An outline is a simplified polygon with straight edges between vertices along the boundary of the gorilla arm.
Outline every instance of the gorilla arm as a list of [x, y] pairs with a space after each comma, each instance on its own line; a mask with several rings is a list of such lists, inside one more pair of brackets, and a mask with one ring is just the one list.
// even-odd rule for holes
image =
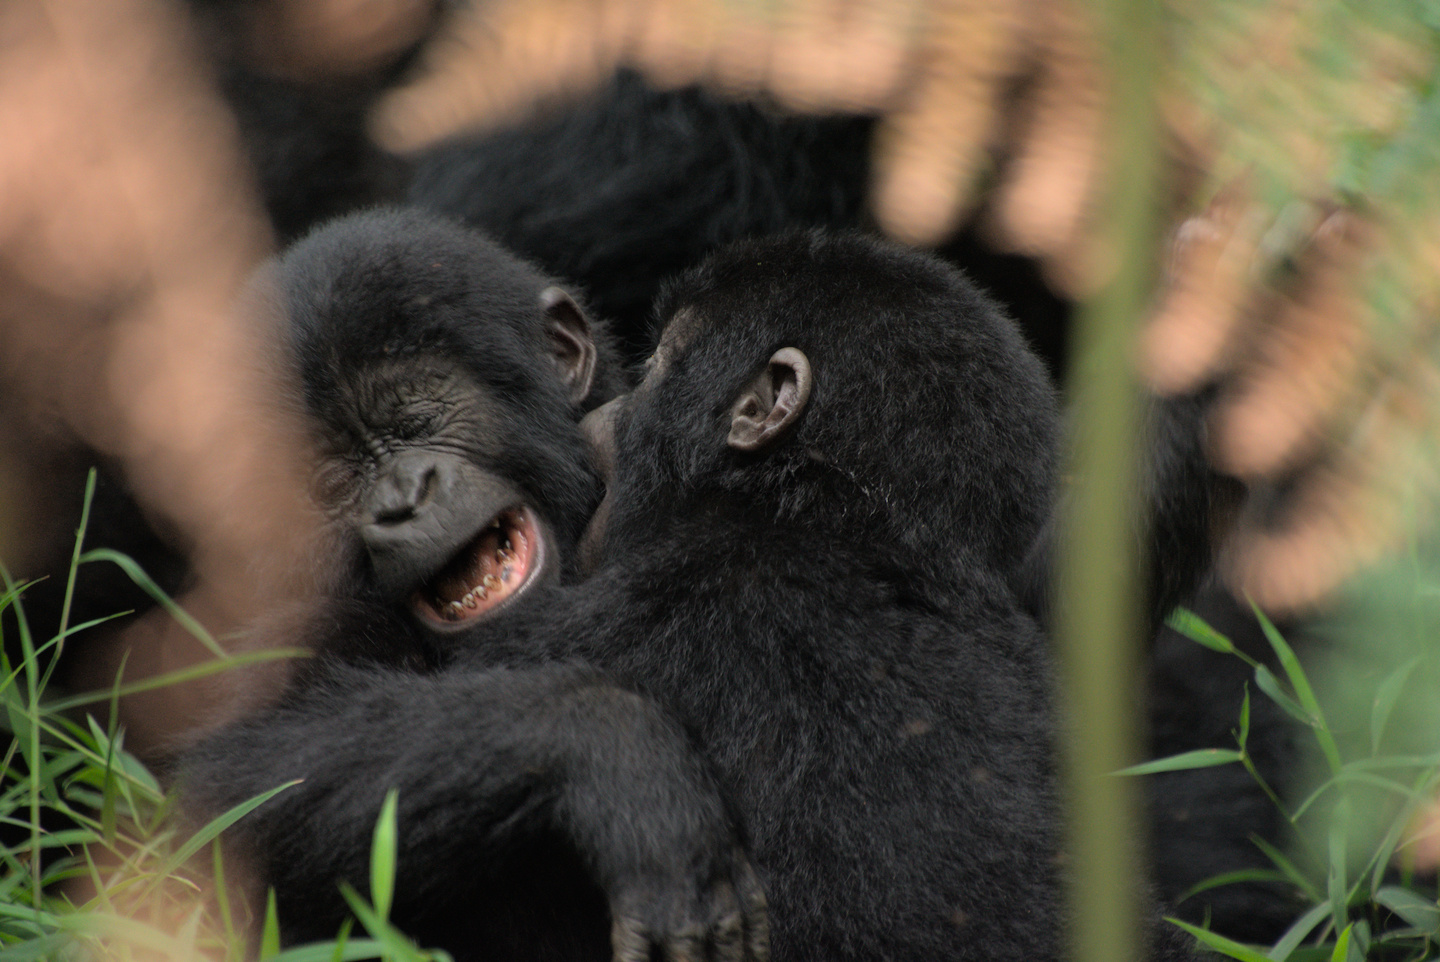
[[455, 898], [456, 861], [471, 864], [475, 878], [506, 869], [506, 853], [541, 834], [556, 836], [573, 846], [610, 905], [616, 958], [649, 959], [653, 947], [664, 957], [747, 959], [765, 956], [768, 936], [763, 893], [739, 848], [740, 840], [706, 765], [692, 752], [683, 731], [649, 702], [584, 669], [566, 666], [425, 675], [328, 664], [269, 715], [221, 730], [182, 759], [182, 794], [193, 813], [206, 818], [285, 781], [303, 779], [243, 819], [231, 830], [277, 892], [283, 915], [330, 933], [346, 914], [335, 883], [366, 880], [372, 832], [387, 790], [399, 789], [399, 839], [396, 920]]

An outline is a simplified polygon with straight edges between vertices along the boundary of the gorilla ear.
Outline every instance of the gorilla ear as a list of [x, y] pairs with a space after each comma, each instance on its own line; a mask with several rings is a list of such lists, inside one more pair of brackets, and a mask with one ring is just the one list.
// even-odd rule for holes
[[727, 442], [732, 449], [748, 452], [760, 452], [780, 440], [804, 410], [809, 398], [812, 381], [811, 367], [804, 353], [794, 347], [786, 347], [777, 351], [769, 360], [764, 371], [745, 387], [731, 409], [731, 425]]
[[554, 361], [568, 390], [572, 404], [579, 405], [589, 395], [595, 371], [597, 354], [588, 319], [568, 293], [558, 286], [551, 286], [542, 291], [539, 299], [541, 309], [547, 320], [547, 331]]

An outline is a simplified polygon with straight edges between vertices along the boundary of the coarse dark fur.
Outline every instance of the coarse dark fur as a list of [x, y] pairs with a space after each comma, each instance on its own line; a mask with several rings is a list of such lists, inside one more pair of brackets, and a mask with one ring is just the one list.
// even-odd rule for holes
[[231, 862], [246, 866], [276, 892], [282, 936], [287, 944], [333, 937], [348, 912], [337, 885], [345, 880], [364, 891], [372, 834], [387, 791], [397, 788], [400, 854], [391, 919], [424, 945], [444, 947], [458, 960], [607, 959], [611, 956], [609, 918], [624, 922], [638, 938], [629, 960], [647, 960], [652, 947], [669, 958], [760, 960], [765, 946], [763, 895], [743, 855], [742, 840], [705, 761], [679, 726], [650, 702], [584, 668], [556, 665], [527, 670], [420, 672], [350, 665], [323, 657], [273, 710], [222, 730], [188, 753], [180, 773], [185, 811], [196, 820], [213, 817], [238, 802], [293, 779], [301, 779], [227, 832]]
[[[680, 714], [720, 772], [752, 834], [752, 852], [770, 900], [777, 959], [1057, 958], [1062, 939], [1049, 668], [1044, 639], [1015, 605], [1004, 576], [1044, 520], [1053, 484], [1057, 412], [1045, 372], [1010, 323], [962, 277], [933, 259], [855, 237], [805, 237], [737, 245], [673, 287], [658, 312], [678, 329], [662, 342], [656, 368], [618, 413], [605, 567], [582, 587], [549, 639], [558, 649], [614, 671]], [[799, 347], [814, 365], [815, 391], [793, 434], [759, 457], [727, 449], [728, 412], [739, 393], [780, 346]]]
[[458, 139], [419, 156], [410, 189], [410, 201], [457, 216], [490, 232], [510, 248], [581, 285], [592, 295], [597, 311], [615, 321], [625, 333], [623, 348], [633, 356], [649, 348], [647, 322], [659, 285], [667, 277], [695, 264], [720, 244], [800, 226], [857, 226], [864, 216], [871, 121], [860, 117], [799, 118], [748, 103], [727, 100], [695, 87], [657, 92], [632, 72], [622, 72], [606, 87], [579, 103], [504, 128]]
[[[558, 925], [559, 952], [596, 950], [591, 909], [567, 917], [541, 896], [545, 885], [584, 890], [574, 874], [516, 879], [540, 844], [562, 867], [584, 866], [615, 904], [638, 905], [615, 929], [626, 959], [674, 929], [638, 920], [707, 901], [705, 883], [737, 872], [709, 836], [668, 852], [700, 852], [700, 875], [660, 859], [640, 895], [618, 901], [601, 867], [626, 845], [673, 837], [675, 818], [719, 804], [693, 769], [710, 770], [751, 834], [749, 849], [769, 895], [778, 958], [1058, 958], [1063, 935], [1048, 655], [1037, 625], [1018, 609], [1006, 576], [1044, 521], [1052, 493], [1057, 412], [1044, 370], [1003, 317], [959, 275], [930, 258], [855, 237], [806, 237], [742, 245], [682, 282], [662, 309], [673, 321], [645, 384], [622, 405], [603, 568], [589, 581], [538, 592], [525, 607], [430, 643], [449, 647], [438, 671], [397, 671], [327, 659], [272, 712], [224, 731], [190, 754], [181, 768], [193, 811], [213, 813], [289, 777], [307, 779], [241, 823], [242, 841], [280, 894], [287, 938], [326, 934], [344, 912], [328, 886], [337, 878], [363, 878], [368, 832], [386, 786], [401, 787], [401, 881], [420, 879], [427, 898], [397, 904], [397, 920], [453, 951], [526, 957], [535, 925]], [[764, 454], [737, 454], [724, 443], [733, 399], [778, 346], [799, 346], [814, 362], [816, 391], [792, 436]], [[420, 629], [392, 611], [339, 607], [319, 646], [346, 649], [355, 634], [400, 644]], [[642, 771], [607, 787], [601, 810], [551, 803], [596, 764], [597, 738]], [[590, 711], [576, 732], [565, 692], [577, 664], [593, 665], [626, 712]], [[657, 708], [685, 724], [705, 765], [652, 732], [670, 724]], [[586, 840], [622, 815], [637, 820], [614, 852]], [[1164, 929], [1154, 933], [1154, 955], [1184, 956], [1185, 950]], [[557, 772], [547, 758], [591, 759]], [[643, 696], [617, 695], [606, 676]], [[647, 719], [637, 740], [631, 712]]]

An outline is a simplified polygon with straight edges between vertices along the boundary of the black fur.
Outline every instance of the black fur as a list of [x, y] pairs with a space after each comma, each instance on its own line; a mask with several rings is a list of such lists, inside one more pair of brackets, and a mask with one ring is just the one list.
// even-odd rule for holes
[[[1042, 521], [1052, 494], [1056, 414], [1047, 377], [1016, 331], [963, 277], [932, 259], [855, 237], [810, 237], [737, 245], [682, 280], [662, 302], [661, 317], [685, 317], [681, 341], [623, 407], [616, 429], [616, 465], [604, 569], [580, 588], [549, 642], [626, 677], [690, 723], [746, 819], [771, 906], [775, 955], [781, 959], [1057, 958], [1062, 940], [1049, 669], [1044, 639], [1015, 605], [1004, 576]], [[781, 345], [799, 347], [814, 364], [815, 391], [796, 431], [768, 456], [737, 455], [724, 445], [732, 400]]]
[[660, 283], [726, 242], [798, 226], [855, 226], [862, 220], [867, 182], [870, 122], [863, 117], [794, 118], [745, 103], [728, 101], [694, 87], [660, 93], [631, 73], [621, 72], [609, 87], [580, 104], [506, 128], [456, 140], [426, 152], [417, 161], [409, 199], [484, 228], [513, 250], [578, 283], [591, 294], [598, 312], [614, 320], [624, 333], [623, 348], [633, 356], [647, 350], [649, 313]]
[[[302, 779], [227, 832], [232, 863], [245, 864], [277, 892], [282, 935], [287, 943], [332, 938], [347, 912], [337, 885], [343, 880], [367, 891], [370, 840], [386, 791], [397, 787], [400, 854], [392, 919], [423, 944], [447, 948], [457, 960], [610, 959], [609, 917], [620, 919], [642, 936], [636, 962], [647, 958], [651, 944], [675, 951], [699, 939], [695, 959], [759, 959], [763, 954], [763, 897], [741, 854], [741, 841], [708, 767], [675, 723], [649, 703], [591, 671], [567, 667], [422, 674], [322, 660], [277, 707], [247, 723], [232, 725], [187, 754], [182, 771], [184, 806], [193, 819], [205, 818], [288, 780]], [[728, 939], [735, 941], [728, 955], [716, 951]]]

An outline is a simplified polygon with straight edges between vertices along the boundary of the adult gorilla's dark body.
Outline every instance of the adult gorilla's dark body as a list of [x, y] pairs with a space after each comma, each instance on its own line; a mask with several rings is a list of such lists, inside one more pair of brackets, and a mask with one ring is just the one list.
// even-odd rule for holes
[[[726, 243], [803, 227], [859, 228], [871, 225], [867, 205], [873, 118], [853, 115], [800, 116], [718, 95], [695, 87], [656, 91], [633, 72], [623, 71], [585, 100], [497, 129], [455, 139], [417, 156], [408, 199], [484, 228], [512, 249], [584, 287], [599, 313], [613, 321], [627, 356], [649, 351], [649, 311], [662, 282]], [[944, 255], [963, 266], [1012, 311], [1054, 372], [1063, 365], [1068, 304], [1048, 291], [1035, 265], [1022, 257], [998, 254], [968, 230], [949, 244]]]

